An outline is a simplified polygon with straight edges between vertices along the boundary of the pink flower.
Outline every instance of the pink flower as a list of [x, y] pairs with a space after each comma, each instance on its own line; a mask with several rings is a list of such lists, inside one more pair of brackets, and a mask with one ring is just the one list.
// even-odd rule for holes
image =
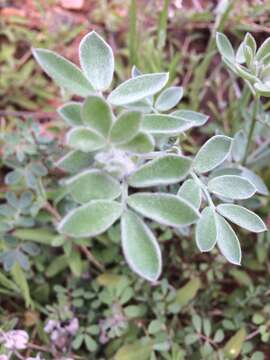
[[77, 318], [73, 318], [67, 326], [65, 326], [65, 328], [71, 335], [75, 335], [79, 328], [79, 322]]
[[21, 330], [13, 330], [8, 332], [0, 334], [0, 340], [7, 349], [14, 350], [21, 350], [26, 349], [29, 338], [28, 334], [25, 331]]
[[35, 357], [29, 357], [25, 359], [27, 360], [46, 360], [42, 358], [41, 359], [40, 354], [36, 354], [38, 355]]
[[0, 354], [0, 360], [8, 360], [8, 359], [7, 355], [2, 354], [1, 356]]

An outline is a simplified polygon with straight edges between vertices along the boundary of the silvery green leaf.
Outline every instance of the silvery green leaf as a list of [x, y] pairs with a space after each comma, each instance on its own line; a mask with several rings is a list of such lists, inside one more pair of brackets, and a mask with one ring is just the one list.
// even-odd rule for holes
[[110, 131], [112, 124], [113, 120], [113, 116], [112, 111], [110, 107], [104, 99], [96, 95], [92, 95], [88, 97], [84, 101], [81, 112], [81, 115], [84, 125], [88, 127], [105, 137], [107, 137]]
[[269, 192], [267, 187], [262, 179], [255, 173], [251, 170], [246, 168], [242, 168], [242, 172], [241, 175], [247, 179], [255, 186], [258, 193], [264, 195], [269, 195]]
[[177, 110], [170, 115], [172, 115], [180, 118], [183, 120], [187, 121], [192, 122], [194, 127], [201, 126], [205, 124], [208, 120], [209, 118], [210, 117], [201, 113], [189, 110], [185, 110], [183, 109], [181, 110]]
[[266, 231], [267, 229], [264, 223], [258, 215], [251, 211], [241, 206], [233, 204], [221, 204], [217, 206], [217, 208], [218, 212], [227, 219], [243, 228], [244, 228], [252, 232], [258, 233]]
[[128, 180], [129, 185], [137, 188], [153, 186], [171, 184], [176, 183], [187, 176], [191, 166], [191, 160], [188, 158], [183, 156], [175, 155], [168, 154], [150, 161], [143, 165], [130, 176]]
[[166, 88], [158, 97], [155, 103], [155, 107], [158, 111], [162, 112], [167, 111], [171, 109], [177, 105], [183, 96], [183, 88], [181, 87], [171, 86], [173, 87]]
[[21, 180], [23, 176], [23, 174], [20, 170], [16, 169], [14, 170], [9, 172], [5, 177], [5, 183], [9, 185], [14, 185], [18, 183]]
[[216, 41], [217, 47], [222, 57], [223, 57], [231, 61], [234, 61], [235, 59], [235, 55], [234, 50], [228, 38], [224, 34], [217, 32], [216, 35]]
[[191, 204], [175, 195], [168, 194], [164, 193], [137, 193], [128, 197], [127, 204], [136, 211], [140, 213], [144, 216], [165, 225], [178, 227], [184, 225], [189, 225], [197, 221], [199, 217], [199, 213]]
[[75, 173], [89, 166], [94, 162], [94, 158], [93, 154], [90, 154], [75, 150], [73, 150], [58, 160], [55, 164], [55, 166], [66, 172], [71, 173]]
[[270, 38], [267, 38], [262, 44], [259, 48], [256, 54], [256, 59], [259, 60], [263, 59], [264, 57], [270, 53]]
[[154, 235], [147, 225], [136, 214], [131, 211], [125, 211], [121, 218], [121, 236], [123, 252], [127, 262], [132, 270], [140, 276], [149, 281], [156, 281], [160, 275], [162, 265], [160, 248]]
[[236, 67], [237, 63], [229, 60], [230, 59], [224, 58], [222, 58], [222, 59], [224, 63], [234, 74], [238, 76], [239, 75], [238, 71]]
[[101, 149], [105, 146], [105, 140], [103, 136], [93, 130], [90, 129], [86, 127], [80, 126], [82, 127], [76, 127], [71, 129], [67, 134], [66, 138], [67, 146], [68, 144], [71, 148], [85, 152], [89, 152]]
[[251, 182], [245, 178], [240, 176], [234, 175], [225, 175], [223, 176], [215, 177], [208, 182], [208, 187], [210, 191], [219, 196], [232, 199], [238, 200], [247, 199], [251, 197], [255, 194], [256, 190], [255, 186]]
[[217, 243], [220, 250], [224, 257], [231, 263], [236, 265], [240, 265], [241, 263], [241, 249], [239, 241], [233, 229], [223, 217], [217, 214], [216, 213], [217, 229]]
[[236, 62], [240, 64], [246, 63], [245, 62], [244, 49], [245, 45], [245, 41], [242, 41], [240, 45], [237, 50], [236, 55]]
[[196, 225], [196, 233], [195, 235], [196, 243], [198, 247], [201, 252], [206, 252], [211, 251], [214, 247], [216, 243], [217, 239], [217, 232], [216, 215], [214, 210], [210, 207], [207, 207], [202, 210], [201, 216]]
[[254, 38], [250, 33], [246, 33], [244, 40], [245, 44], [250, 47], [250, 48], [252, 51], [254, 57], [257, 49], [257, 45], [256, 42]]
[[134, 65], [133, 64], [131, 71], [131, 77], [134, 78], [138, 76], [142, 75], [142, 72]]
[[192, 122], [184, 120], [178, 117], [170, 115], [152, 114], [144, 115], [142, 123], [142, 130], [152, 134], [159, 135], [177, 135], [182, 132], [186, 131], [194, 126]]
[[248, 67], [250, 67], [254, 59], [254, 55], [251, 48], [250, 47], [246, 45], [244, 48], [244, 51], [245, 61]]
[[244, 158], [246, 146], [247, 144], [247, 138], [246, 134], [242, 129], [235, 134], [232, 146], [232, 155], [234, 160], [238, 162], [239, 162]]
[[270, 97], [270, 83], [268, 86], [268, 83], [256, 82], [254, 85], [255, 91], [260, 95], [266, 97]]
[[232, 139], [226, 136], [220, 135], [216, 135], [209, 139], [201, 148], [195, 157], [193, 165], [195, 170], [200, 173], [208, 172], [224, 162], [229, 155], [231, 150]]
[[121, 188], [119, 182], [115, 179], [101, 170], [92, 169], [90, 170], [86, 170], [82, 172], [67, 180], [66, 184], [74, 200], [82, 204], [90, 201], [91, 200], [105, 199], [112, 200], [118, 197], [121, 192]]
[[235, 69], [237, 74], [244, 79], [251, 82], [251, 83], [255, 83], [259, 81], [259, 78], [251, 73], [248, 69], [239, 64], [235, 63], [234, 66]]
[[154, 140], [151, 135], [147, 134], [143, 132], [139, 132], [132, 140], [128, 142], [123, 144], [119, 144], [118, 146], [120, 149], [134, 153], [139, 153], [137, 154], [143, 153], [147, 153], [153, 151], [154, 147]]
[[81, 110], [82, 106], [81, 103], [75, 102], [68, 102], [57, 109], [57, 112], [66, 123], [71, 126], [78, 126], [83, 125], [83, 123], [81, 117]]
[[112, 91], [108, 98], [109, 102], [114, 105], [123, 105], [136, 102], [156, 93], [160, 91], [166, 84], [168, 80], [168, 73], [157, 73], [153, 74], [146, 74], [138, 76], [135, 78], [127, 80]]
[[191, 179], [188, 179], [182, 184], [177, 193], [177, 195], [181, 197], [183, 199], [191, 203], [196, 209], [200, 209], [201, 199], [201, 191], [200, 187], [195, 180]]
[[151, 104], [150, 104], [145, 100], [141, 100], [139, 101], [125, 105], [124, 107], [129, 110], [135, 111], [139, 111], [143, 113], [147, 114], [152, 112], [152, 108]]
[[78, 95], [85, 97], [94, 91], [92, 86], [83, 74], [80, 69], [71, 62], [59, 55], [49, 50], [43, 49], [34, 49], [33, 54], [35, 58], [44, 71], [60, 86], [67, 89], [70, 93]]
[[125, 143], [133, 139], [138, 133], [140, 128], [142, 117], [141, 113], [137, 111], [126, 111], [119, 115], [117, 119], [114, 123], [112, 129], [111, 128], [110, 138], [113, 143]]
[[72, 237], [88, 237], [95, 236], [102, 233], [108, 229], [121, 215], [122, 211], [122, 207], [120, 203], [114, 201], [106, 200], [96, 200], [92, 201], [73, 210], [64, 217], [58, 226], [58, 232], [68, 235]]
[[79, 47], [79, 51], [80, 63], [84, 73], [95, 89], [99, 91], [103, 91], [109, 88], [113, 78], [114, 66], [114, 58], [112, 50], [110, 46], [94, 31], [93, 31], [84, 36], [84, 37], [81, 41]]

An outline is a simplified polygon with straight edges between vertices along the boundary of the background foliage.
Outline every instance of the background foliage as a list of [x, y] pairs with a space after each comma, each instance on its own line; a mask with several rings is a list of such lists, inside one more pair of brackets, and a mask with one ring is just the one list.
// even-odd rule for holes
[[[267, 2], [233, 1], [225, 11], [212, 2], [183, 1], [182, 8], [180, 1], [86, 1], [83, 8], [76, 10], [67, 9], [65, 3], [28, 1], [23, 6], [15, 1], [1, 3], [0, 37], [1, 55], [0, 103], [1, 129], [1, 217], [9, 217], [9, 222], [0, 224], [13, 230], [1, 240], [1, 273], [0, 327], [3, 332], [14, 328], [26, 330], [30, 337], [29, 347], [22, 356], [26, 359], [39, 353], [46, 359], [88, 358], [99, 359], [191, 359], [267, 359], [270, 351], [269, 264], [269, 234], [263, 233], [258, 235], [241, 232], [240, 239], [245, 255], [241, 269], [226, 263], [217, 250], [204, 254], [199, 253], [189, 234], [176, 234], [161, 226], [154, 228], [162, 248], [164, 265], [161, 281], [154, 286], [140, 279], [127, 268], [119, 248], [119, 229], [117, 225], [106, 234], [82, 243], [65, 242], [50, 226], [59, 219], [55, 206], [65, 209], [69, 204], [63, 200], [64, 192], [57, 184], [64, 174], [52, 166], [62, 153], [64, 123], [54, 111], [68, 98], [40, 70], [31, 55], [31, 47], [43, 47], [55, 50], [77, 63], [77, 47], [81, 37], [91, 29], [95, 29], [107, 39], [116, 54], [116, 84], [128, 78], [133, 63], [144, 72], [170, 71], [170, 84], [183, 86], [185, 90], [180, 108], [198, 110], [210, 116], [210, 120], [203, 130], [192, 130], [183, 142], [185, 152], [195, 154], [202, 144], [219, 128], [229, 137], [250, 120], [249, 98], [244, 91], [243, 83], [224, 68], [216, 49], [212, 34], [216, 30], [225, 31], [236, 48], [247, 31], [251, 32], [259, 44], [267, 37], [270, 7]], [[252, 169], [262, 176], [269, 188], [269, 143], [251, 159]], [[250, 201], [249, 208], [259, 212], [267, 223], [270, 205], [268, 197], [258, 196]], [[270, 104], [265, 100], [258, 118], [259, 122], [269, 123], [267, 110]], [[256, 145], [261, 145], [263, 130], [257, 126]]]

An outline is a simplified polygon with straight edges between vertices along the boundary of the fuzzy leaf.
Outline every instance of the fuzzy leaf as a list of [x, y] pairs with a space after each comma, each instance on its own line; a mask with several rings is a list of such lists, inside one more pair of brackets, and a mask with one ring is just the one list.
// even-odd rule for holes
[[83, 123], [81, 117], [81, 110], [82, 106], [81, 103], [75, 102], [68, 102], [57, 109], [58, 114], [59, 114], [68, 125], [73, 126], [78, 126], [83, 125]]
[[224, 34], [217, 32], [216, 35], [216, 43], [221, 56], [231, 61], [234, 61], [235, 59], [235, 55], [234, 50], [228, 38]]
[[217, 228], [215, 216], [216, 216], [214, 211], [211, 207], [207, 207], [202, 210], [201, 216], [196, 226], [196, 232], [195, 236], [196, 240], [196, 243], [200, 251], [203, 252], [211, 251], [214, 247], [216, 243], [217, 239]]
[[242, 168], [242, 172], [241, 175], [250, 181], [256, 188], [257, 192], [263, 195], [269, 195], [269, 192], [267, 187], [262, 179], [255, 173], [251, 170], [246, 168]]
[[83, 104], [82, 108], [81, 115], [84, 125], [90, 128], [105, 137], [107, 137], [111, 128], [113, 119], [113, 115], [110, 107], [103, 98], [99, 96], [93, 95], [86, 98]]
[[177, 87], [173, 86], [166, 89], [159, 95], [155, 103], [155, 107], [159, 112], [167, 111], [171, 109], [177, 105], [183, 96], [183, 88], [181, 87]]
[[43, 49], [34, 49], [33, 54], [35, 58], [44, 71], [60, 86], [67, 89], [70, 93], [78, 95], [85, 97], [94, 91], [93, 87], [85, 77], [79, 68], [71, 62], [59, 55], [49, 50]]
[[58, 232], [74, 237], [88, 237], [95, 236], [102, 233], [108, 229], [120, 216], [122, 212], [122, 206], [118, 203], [114, 201], [104, 200], [96, 200], [81, 206], [73, 210], [65, 216], [58, 226]]
[[234, 159], [234, 160], [239, 162], [244, 158], [247, 141], [247, 137], [244, 131], [242, 129], [235, 134], [232, 147], [232, 155]]
[[112, 50], [110, 46], [94, 31], [92, 31], [83, 38], [80, 43], [79, 50], [80, 63], [84, 73], [93, 86], [96, 90], [101, 91], [108, 89], [111, 83], [113, 78], [114, 66], [114, 58]]
[[153, 74], [144, 74], [128, 80], [121, 84], [116, 89], [112, 91], [108, 98], [109, 102], [114, 105], [123, 105], [135, 102], [143, 99], [148, 96], [153, 95], [160, 91], [166, 84], [168, 80], [168, 73], [157, 73]]
[[270, 38], [267, 38], [262, 44], [259, 48], [256, 54], [256, 59], [259, 60], [263, 59], [264, 57], [270, 53]]
[[186, 177], [190, 169], [191, 163], [191, 159], [177, 155], [166, 155], [148, 162], [140, 167], [139, 169], [132, 174], [128, 181], [131, 186], [139, 188], [144, 187], [162, 185], [177, 183], [177, 182]]
[[197, 154], [194, 160], [194, 165], [193, 163], [194, 168], [197, 172], [202, 173], [207, 172], [213, 169], [222, 163], [229, 156], [231, 149], [232, 139], [226, 136], [220, 135], [216, 135], [208, 140], [201, 148]]
[[151, 152], [154, 148], [154, 139], [148, 134], [141, 132], [140, 132], [130, 141], [126, 143], [122, 144], [118, 146], [120, 149], [134, 153], [146, 153]]
[[176, 289], [175, 299], [174, 299], [172, 304], [176, 304], [181, 306], [181, 308], [185, 306], [195, 298], [199, 290], [202, 286], [201, 279], [197, 277], [193, 277], [195, 278], [190, 279], [184, 286], [177, 290]]
[[221, 252], [227, 260], [231, 263], [238, 265], [240, 265], [241, 261], [241, 250], [239, 241], [234, 231], [224, 218], [217, 214], [216, 213], [217, 229], [217, 243], [219, 248]]
[[182, 185], [179, 189], [177, 195], [181, 197], [182, 199], [186, 200], [192, 204], [196, 209], [199, 209], [201, 202], [201, 191], [200, 187], [195, 180], [191, 179], [187, 179]]
[[74, 150], [73, 150], [58, 160], [55, 164], [55, 166], [66, 172], [71, 173], [75, 173], [89, 166], [94, 162], [94, 158], [93, 154], [88, 154], [80, 151]]
[[242, 328], [236, 332], [227, 342], [224, 347], [223, 351], [226, 358], [231, 359], [237, 359], [241, 352], [245, 341], [247, 336], [245, 328]]
[[71, 178], [66, 181], [66, 184], [74, 200], [82, 204], [90, 201], [91, 200], [105, 199], [112, 200], [118, 197], [121, 192], [121, 188], [119, 182], [109, 175], [104, 172], [100, 170], [92, 169], [94, 170], [86, 170]]
[[101, 135], [94, 131], [88, 128], [84, 127], [78, 127], [71, 129], [67, 134], [66, 141], [67, 143], [71, 148], [85, 152], [89, 152], [97, 150], [103, 148], [105, 145], [105, 140]]
[[269, 86], [267, 82], [267, 84], [260, 82], [256, 82], [254, 85], [254, 89], [255, 87], [256, 92], [262, 96], [266, 97], [270, 97], [270, 86]]
[[220, 204], [217, 208], [218, 212], [227, 219], [243, 228], [244, 228], [252, 232], [258, 233], [266, 231], [267, 229], [264, 223], [258, 215], [257, 215], [253, 212], [241, 206], [233, 204]]
[[142, 116], [140, 112], [134, 111], [129, 111], [123, 113], [118, 117], [111, 130], [110, 139], [111, 137], [112, 142], [117, 143], [126, 143], [127, 141], [131, 141], [137, 134], [139, 131], [140, 126], [142, 118]]
[[142, 130], [152, 134], [159, 135], [177, 135], [182, 132], [186, 131], [194, 126], [192, 122], [188, 121], [178, 117], [170, 115], [152, 114], [144, 115], [142, 125]]
[[121, 222], [121, 234], [123, 251], [127, 262], [133, 271], [142, 277], [150, 281], [156, 281], [160, 275], [161, 271], [161, 254], [159, 246], [155, 237], [151, 230], [146, 225], [136, 214], [131, 211], [127, 211], [122, 215]]
[[238, 200], [247, 199], [251, 197], [256, 193], [256, 189], [252, 183], [248, 180], [243, 177], [235, 175], [225, 175], [223, 176], [219, 176], [214, 178], [209, 181], [208, 186], [209, 190], [215, 194], [226, 198]]
[[180, 109], [182, 110], [177, 110], [170, 115], [172, 115], [180, 118], [183, 120], [187, 121], [192, 122], [194, 127], [201, 126], [205, 124], [208, 120], [209, 118], [210, 117], [201, 113], [189, 110]]
[[177, 196], [169, 194], [161, 193], [137, 193], [128, 197], [128, 205], [140, 213], [144, 216], [149, 218], [162, 224], [178, 227], [179, 226], [192, 224], [199, 218], [199, 214], [196, 209], [185, 200], [181, 199]]

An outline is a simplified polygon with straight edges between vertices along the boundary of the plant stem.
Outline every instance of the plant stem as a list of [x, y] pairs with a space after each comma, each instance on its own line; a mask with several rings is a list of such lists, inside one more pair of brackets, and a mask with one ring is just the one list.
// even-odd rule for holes
[[254, 100], [253, 110], [252, 113], [251, 124], [249, 129], [247, 145], [246, 144], [245, 154], [242, 163], [242, 165], [245, 165], [247, 160], [248, 154], [251, 144], [254, 131], [256, 123], [256, 119], [259, 106], [260, 97], [258, 96], [256, 96]]
[[208, 202], [210, 207], [213, 209], [215, 209], [215, 206], [213, 202], [210, 194], [209, 193], [207, 188], [199, 178], [194, 172], [191, 172], [191, 175], [192, 177], [197, 183], [200, 187], [204, 193]]

